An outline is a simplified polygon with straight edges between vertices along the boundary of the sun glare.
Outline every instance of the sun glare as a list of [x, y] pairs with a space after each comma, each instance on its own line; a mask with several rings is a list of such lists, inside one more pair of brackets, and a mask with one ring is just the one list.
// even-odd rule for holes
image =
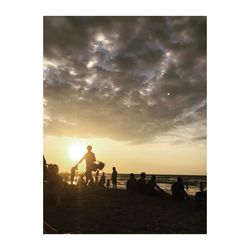
[[70, 146], [69, 151], [70, 158], [75, 161], [77, 161], [81, 159], [81, 156], [82, 158], [85, 152], [86, 146], [87, 145], [79, 144], [74, 144]]

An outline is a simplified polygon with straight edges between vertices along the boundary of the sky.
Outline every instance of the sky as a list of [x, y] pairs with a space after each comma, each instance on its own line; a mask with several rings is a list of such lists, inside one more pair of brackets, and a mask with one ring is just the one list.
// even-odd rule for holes
[[[116, 166], [119, 172], [124, 173], [132, 172], [137, 173], [144, 171], [148, 173], [175, 174], [206, 174], [206, 26], [206, 17], [131, 17], [76, 17], [44, 17], [44, 65], [43, 69], [44, 85], [44, 154], [48, 163], [57, 163], [62, 171], [68, 171], [77, 161], [76, 159], [85, 153], [87, 145], [92, 145], [97, 159], [106, 162], [105, 172], [111, 172], [111, 167]], [[84, 163], [78, 166], [83, 172], [85, 167]]]

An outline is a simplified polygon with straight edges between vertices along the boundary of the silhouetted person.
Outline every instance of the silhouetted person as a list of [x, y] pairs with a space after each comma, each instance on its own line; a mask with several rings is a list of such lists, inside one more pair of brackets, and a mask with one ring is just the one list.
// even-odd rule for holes
[[136, 190], [142, 193], [145, 193], [146, 191], [146, 179], [145, 181], [146, 176], [145, 172], [142, 172], [140, 175], [140, 179], [137, 181], [136, 186]]
[[57, 206], [61, 205], [61, 193], [63, 190], [64, 184], [61, 176], [59, 174], [58, 176], [59, 168], [56, 164], [49, 164], [48, 167], [49, 172], [48, 181], [48, 185], [47, 183], [48, 190], [47, 190], [51, 196], [55, 201]]
[[164, 190], [160, 188], [158, 184], [156, 182], [156, 176], [154, 175], [152, 175], [150, 180], [147, 183], [147, 192], [149, 195], [156, 196], [169, 196]]
[[61, 180], [61, 176], [58, 175], [59, 169], [58, 165], [54, 164], [48, 164], [48, 170], [49, 172], [48, 181], [50, 185], [54, 185], [58, 183], [59, 180]]
[[172, 184], [171, 189], [172, 193], [172, 197], [175, 199], [181, 200], [188, 199], [189, 199], [188, 195], [185, 190], [184, 187], [183, 181], [181, 177], [178, 177], [177, 180], [177, 182]]
[[101, 177], [100, 178], [98, 185], [99, 186], [100, 186], [104, 187], [105, 185], [105, 180], [106, 176], [105, 178], [105, 173], [103, 172]]
[[110, 186], [110, 179], [107, 179], [106, 186], [108, 189]]
[[87, 187], [86, 183], [83, 177], [85, 176], [82, 174], [81, 174], [78, 179], [77, 184], [80, 188], [84, 188]]
[[113, 167], [113, 171], [111, 176], [111, 180], [112, 182], [113, 188], [117, 188], [117, 172], [115, 167]]
[[95, 155], [92, 151], [91, 153], [92, 147], [90, 144], [88, 147], [87, 145], [87, 148], [88, 152], [86, 153], [85, 154], [76, 165], [80, 164], [85, 158], [86, 162], [86, 170], [85, 174], [86, 178], [86, 182], [88, 185], [88, 182], [92, 176], [92, 170], [93, 164], [96, 160]]
[[129, 191], [136, 191], [137, 183], [135, 176], [132, 172], [130, 175], [130, 177], [126, 184], [126, 189]]
[[92, 176], [91, 176], [87, 185], [88, 187], [92, 188], [96, 186], [94, 182], [94, 180]]
[[76, 173], [78, 170], [78, 165], [77, 165], [71, 168], [71, 184], [72, 186], [76, 175]]
[[207, 194], [206, 190], [205, 189], [204, 185], [201, 181], [200, 184], [200, 192], [196, 192], [195, 198], [195, 202], [196, 206], [203, 208], [206, 208]]
[[95, 183], [97, 186], [98, 182], [99, 170], [98, 169], [95, 175]]

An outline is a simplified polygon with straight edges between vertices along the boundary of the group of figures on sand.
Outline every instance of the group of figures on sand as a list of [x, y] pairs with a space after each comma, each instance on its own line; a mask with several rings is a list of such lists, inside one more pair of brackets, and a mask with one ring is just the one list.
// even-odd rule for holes
[[[157, 184], [155, 175], [151, 175], [151, 179], [147, 181], [146, 180], [146, 174], [147, 173], [143, 172], [140, 175], [140, 179], [136, 180], [135, 175], [131, 172], [130, 177], [126, 184], [126, 189], [129, 191], [134, 192], [138, 192], [146, 194], [153, 196], [170, 197], [171, 195], [166, 192]], [[174, 199], [181, 200], [189, 199], [189, 197], [184, 187], [183, 181], [181, 177], [178, 177], [176, 182], [172, 184], [171, 189], [172, 198]]]
[[[139, 179], [136, 179], [134, 173], [131, 173], [126, 183], [126, 189], [130, 192], [136, 192], [152, 196], [171, 198], [178, 200], [190, 199], [186, 191], [182, 178], [178, 177], [176, 182], [172, 184], [171, 189], [171, 195], [166, 192], [157, 184], [155, 175], [152, 175], [150, 179], [146, 182], [146, 173], [142, 172]], [[77, 180], [77, 185], [82, 188], [90, 188], [98, 186], [110, 188], [110, 179], [106, 179], [105, 173], [103, 172], [99, 180], [99, 171], [103, 169], [105, 165], [103, 162], [96, 163], [96, 159], [95, 155], [92, 151], [92, 146], [89, 145], [87, 148], [87, 152], [79, 161], [76, 165], [71, 168], [71, 184], [72, 186], [78, 171], [78, 166], [84, 159], [86, 162], [86, 170], [84, 174], [80, 174]], [[47, 189], [53, 192], [57, 192], [58, 190], [62, 190], [65, 185], [67, 185], [62, 179], [62, 177], [58, 174], [59, 170], [58, 166], [55, 164], [47, 164], [45, 159], [43, 156], [44, 175], [44, 179], [47, 184]], [[203, 182], [200, 185], [200, 192], [197, 192], [195, 196], [195, 201], [198, 206], [206, 207], [206, 201], [207, 195]], [[118, 174], [115, 167], [113, 167], [113, 171], [111, 176], [111, 180], [113, 188], [117, 188], [117, 178]], [[92, 174], [93, 170], [95, 173], [95, 178], [93, 178]]]
[[[88, 179], [84, 173], [80, 174], [77, 178], [77, 172], [75, 172], [79, 169], [75, 169], [75, 167], [74, 166], [71, 170], [71, 185], [74, 185], [75, 182], [80, 188], [94, 187], [96, 186], [109, 188], [111, 186], [111, 182], [113, 187], [113, 188], [117, 188], [117, 172], [115, 167], [113, 167], [113, 170], [111, 180], [108, 178], [107, 180], [104, 172], [102, 172], [100, 179], [99, 176], [100, 173], [98, 168], [97, 172], [96, 170], [95, 177], [92, 176], [92, 172]], [[83, 177], [85, 176], [86, 178]]]
[[[78, 169], [78, 165], [83, 161], [86, 160], [86, 169], [85, 173], [81, 174], [80, 175], [77, 181], [77, 185], [84, 187], [89, 187], [100, 186], [104, 188], [105, 184], [108, 189], [110, 186], [110, 179], [106, 179], [105, 173], [103, 172], [99, 180], [99, 171], [103, 169], [105, 167], [105, 163], [99, 161], [97, 164], [95, 155], [92, 151], [92, 146], [90, 145], [88, 146], [87, 147], [87, 151], [77, 164], [71, 168], [71, 185], [73, 185]], [[113, 188], [117, 188], [117, 172], [115, 167], [113, 167], [113, 171], [112, 175], [111, 180], [113, 187]], [[93, 171], [96, 172], [95, 176], [95, 180], [93, 177], [92, 174]], [[84, 178], [85, 175], [85, 180]]]
[[[185, 186], [181, 177], [178, 177], [176, 182], [174, 182], [171, 186], [171, 195], [166, 192], [157, 184], [155, 175], [151, 175], [151, 179], [147, 181], [146, 180], [146, 173], [142, 172], [140, 175], [140, 179], [136, 180], [135, 175], [131, 172], [130, 177], [126, 184], [126, 189], [129, 191], [134, 192], [138, 192], [153, 196], [157, 196], [170, 198], [177, 200], [189, 200], [190, 198], [185, 189]], [[203, 183], [201, 181], [200, 186], [200, 191], [195, 193], [195, 204], [200, 207], [205, 208], [206, 208], [207, 192]]]

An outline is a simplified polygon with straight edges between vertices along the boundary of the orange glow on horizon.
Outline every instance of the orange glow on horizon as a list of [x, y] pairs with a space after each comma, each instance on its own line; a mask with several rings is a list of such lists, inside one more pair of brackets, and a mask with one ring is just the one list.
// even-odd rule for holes
[[[44, 155], [48, 163], [54, 163], [59, 165], [60, 172], [69, 172], [72, 166], [74, 166], [83, 156], [87, 152], [86, 145], [92, 145], [92, 152], [96, 154], [96, 160], [105, 162], [106, 164], [104, 171], [108, 173], [112, 172], [112, 167], [116, 167], [119, 173], [138, 173], [142, 172], [158, 174], [179, 174], [202, 175], [206, 175], [206, 146], [197, 144], [193, 145], [179, 145], [160, 144], [148, 143], [137, 145], [132, 145], [127, 143], [104, 138], [86, 139], [66, 137], [44, 136]], [[79, 166], [79, 172], [85, 172], [85, 160]]]

